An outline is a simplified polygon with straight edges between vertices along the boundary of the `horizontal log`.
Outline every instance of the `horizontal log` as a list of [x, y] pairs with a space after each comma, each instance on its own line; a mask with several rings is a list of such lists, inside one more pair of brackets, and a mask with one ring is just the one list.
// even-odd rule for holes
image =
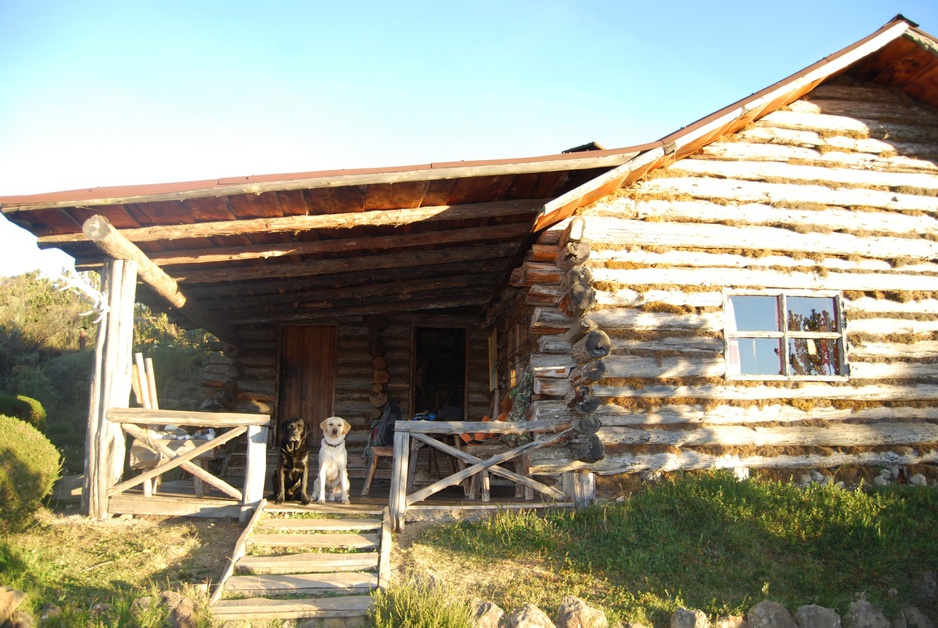
[[938, 139], [938, 130], [933, 127], [919, 127], [915, 125], [885, 123], [873, 120], [864, 120], [843, 116], [792, 111], [774, 111], [761, 119], [757, 124], [800, 130], [810, 130], [856, 136], [865, 136], [882, 139], [893, 138], [901, 142], [916, 142], [935, 143]]
[[577, 363], [584, 363], [593, 359], [600, 358], [608, 355], [611, 349], [611, 341], [608, 335], [601, 329], [594, 329], [585, 335], [572, 345], [570, 354], [573, 360]]
[[870, 297], [862, 297], [858, 299], [844, 299], [844, 307], [847, 314], [861, 313], [931, 314], [938, 314], [938, 299], [932, 299], [912, 300], [901, 302], [888, 299], [877, 299]]
[[769, 142], [788, 146], [823, 147], [827, 150], [844, 151], [848, 154], [858, 154], [861, 158], [888, 155], [898, 160], [906, 168], [915, 169], [919, 167], [929, 169], [926, 160], [938, 155], [938, 143], [905, 142], [899, 141], [885, 141], [874, 138], [860, 138], [849, 135], [832, 135], [827, 132], [808, 129], [790, 129], [776, 126], [760, 121], [755, 127], [738, 132], [736, 136], [740, 141], [751, 142]]
[[588, 469], [601, 476], [615, 475], [645, 471], [669, 472], [714, 469], [757, 468], [805, 469], [818, 468], [832, 468], [844, 466], [900, 466], [938, 462], [938, 450], [924, 452], [914, 451], [900, 453], [887, 451], [873, 452], [790, 455], [752, 455], [748, 456], [711, 454], [691, 451], [676, 453], [640, 454], [624, 453], [607, 453], [603, 460], [589, 464], [544, 454], [532, 456], [530, 472], [534, 474], [552, 474], [583, 469]]
[[808, 100], [799, 100], [789, 104], [789, 110], [796, 113], [819, 114], [842, 116], [859, 119], [863, 121], [887, 119], [892, 122], [902, 120], [902, 124], [912, 124], [930, 127], [938, 126], [935, 122], [934, 111], [926, 106], [916, 104], [910, 101], [886, 101], [882, 100], [870, 101], [861, 100], [829, 99], [814, 95]]
[[538, 354], [531, 355], [530, 365], [536, 377], [561, 378], [565, 378], [569, 376], [570, 372], [578, 363], [569, 355], [557, 354]]
[[926, 334], [938, 331], [938, 319], [922, 320], [917, 320], [897, 318], [854, 318], [848, 320], [847, 327], [848, 334], [886, 335], [905, 334]]
[[724, 341], [722, 337], [700, 336], [668, 336], [660, 338], [652, 338], [639, 340], [623, 339], [617, 338], [613, 340], [612, 355], [630, 355], [640, 351], [647, 352], [660, 352], [669, 355], [682, 355], [694, 358], [712, 358], [722, 354], [724, 350]]
[[867, 362], [851, 360], [850, 365], [850, 376], [857, 379], [870, 380], [934, 379], [938, 381], [938, 363], [907, 362], [901, 361], [879, 362]]
[[[819, 268], [829, 271], [914, 275], [938, 273], [938, 264], [931, 262], [913, 262], [897, 265], [886, 259], [848, 259], [828, 257], [818, 260], [817, 256], [797, 257], [776, 254], [754, 257], [740, 254], [677, 250], [660, 252], [637, 249], [632, 251], [608, 250], [594, 257], [593, 263], [594, 277], [596, 268], [620, 266], [688, 267], [729, 269], [744, 268], [777, 270], [786, 269], [812, 271]], [[694, 292], [669, 295], [667, 291], [660, 291], [660, 297], [645, 296], [626, 286], [603, 286], [607, 291], [597, 290], [597, 303], [601, 305], [611, 303], [634, 306], [644, 302], [661, 301], [677, 305], [688, 305], [703, 307], [718, 305], [715, 296], [723, 296], [718, 293]]]
[[575, 324], [575, 320], [565, 315], [556, 308], [543, 307], [534, 309], [530, 327], [530, 333], [537, 335], [542, 334], [561, 334], [571, 329]]
[[[587, 223], [587, 233], [594, 241], [612, 244], [625, 241], [637, 246], [662, 246], [710, 249], [714, 248], [763, 250], [840, 255], [850, 255], [886, 259], [901, 257], [914, 257], [930, 260], [938, 256], [938, 243], [929, 240], [878, 236], [863, 237], [841, 233], [798, 233], [788, 229], [758, 226], [740, 227], [712, 224], [646, 222], [606, 217], [592, 217]], [[932, 202], [938, 205], [938, 198], [933, 198]]]
[[932, 213], [938, 212], [938, 201], [935, 197], [857, 188], [832, 188], [822, 185], [762, 182], [691, 177], [672, 178], [662, 177], [641, 182], [635, 186], [635, 193], [639, 198], [644, 195], [674, 195], [687, 194], [697, 198], [719, 199], [741, 203], [773, 203], [807, 204], [814, 203], [844, 207], [865, 206], [897, 211], [922, 211]]
[[892, 360], [911, 359], [924, 359], [933, 360], [938, 359], [938, 342], [932, 341], [923, 341], [910, 343], [890, 342], [871, 342], [864, 341], [859, 343], [852, 342], [848, 354], [851, 361], [858, 359], [884, 358]]
[[668, 356], [651, 357], [630, 355], [615, 355], [607, 356], [604, 360], [606, 367], [606, 378], [671, 378], [694, 377], [719, 377], [726, 374], [726, 365], [722, 354], [706, 357], [698, 356], [690, 357]]
[[856, 424], [839, 422], [826, 427], [809, 427], [801, 425], [790, 427], [770, 427], [703, 424], [687, 430], [671, 429], [637, 429], [624, 427], [604, 428], [599, 431], [600, 437], [606, 446], [645, 445], [684, 447], [716, 446], [787, 447], [853, 447], [918, 445], [938, 442], [938, 425], [930, 423], [870, 423]]
[[[851, 141], [849, 146], [832, 147], [817, 133], [798, 131], [756, 129], [734, 137], [739, 140], [752, 140], [771, 143], [752, 143], [748, 141], [716, 142], [701, 149], [699, 153], [713, 159], [756, 161], [773, 161], [786, 162], [795, 161], [849, 168], [899, 172], [938, 172], [938, 165], [930, 161], [907, 156], [901, 148], [879, 140], [855, 140], [851, 138], [839, 137], [834, 139]], [[925, 149], [916, 150], [920, 154], [938, 154], [938, 145]]]
[[563, 421], [432, 421], [399, 421], [395, 423], [395, 431], [410, 433], [456, 435], [471, 433], [498, 434], [518, 434], [562, 431], [571, 427], [571, 423], [568, 419]]
[[701, 175], [735, 179], [759, 181], [770, 179], [785, 179], [791, 181], [817, 182], [822, 181], [832, 184], [861, 186], [865, 187], [884, 186], [893, 188], [904, 187], [912, 187], [930, 190], [938, 190], [938, 175], [922, 173], [885, 172], [771, 162], [721, 161], [699, 158], [682, 160], [670, 166], [669, 171], [692, 175]]
[[624, 386], [606, 386], [599, 384], [593, 386], [593, 392], [597, 397], [608, 398], [618, 397], [716, 399], [757, 401], [762, 400], [820, 399], [878, 401], [938, 401], [938, 385], [920, 384], [891, 385], [887, 384], [867, 384], [848, 386], [833, 386], [827, 383], [804, 381], [796, 388], [778, 387], [761, 385], [751, 386], [724, 385], [674, 386], [659, 385], [636, 388]]
[[666, 312], [650, 312], [629, 308], [608, 308], [591, 311], [590, 316], [601, 328], [609, 330], [620, 329], [632, 332], [641, 331], [676, 332], [709, 332], [722, 331], [724, 324], [722, 312], [713, 312], [702, 314], [677, 314]]
[[216, 427], [220, 428], [251, 425], [262, 426], [270, 426], [270, 416], [265, 414], [184, 411], [178, 410], [158, 410], [138, 408], [110, 408], [107, 412], [107, 420], [116, 423], [152, 424], [183, 426]]
[[[918, 421], [938, 419], [938, 407], [930, 406], [925, 407], [903, 406], [896, 407], [874, 406], [863, 408], [837, 408], [826, 404], [805, 408], [784, 404], [748, 405], [744, 406], [687, 404], [679, 403], [656, 406], [652, 408], [629, 408], [610, 403], [599, 406], [592, 415], [605, 427], [693, 424], [739, 424], [788, 423], [809, 421], [878, 420], [914, 420]], [[569, 411], [564, 402], [557, 400], [539, 400], [532, 403], [535, 420], [551, 421], [567, 415]]]
[[[524, 200], [487, 203], [437, 206], [395, 210], [391, 211], [380, 210], [334, 214], [305, 215], [218, 221], [188, 224], [145, 227], [121, 230], [122, 235], [133, 242], [146, 242], [245, 235], [260, 233], [289, 233], [327, 229], [344, 229], [373, 226], [396, 226], [417, 222], [491, 218], [519, 215], [532, 215], [543, 207], [543, 201]], [[53, 246], [82, 240], [84, 236], [80, 234], [63, 234], [41, 238], [44, 244]]]
[[[834, 206], [812, 205], [802, 208], [770, 205], [758, 202], [719, 204], [704, 200], [671, 200], [616, 198], [607, 205], [597, 206], [593, 211], [596, 215], [611, 216], [660, 222], [725, 223], [764, 226], [787, 225], [845, 232], [871, 232], [902, 237], [917, 236], [937, 230], [938, 220], [930, 214], [909, 215], [890, 211], [858, 211]], [[595, 252], [591, 257], [591, 261], [597, 261]]]
[[[938, 276], [891, 274], [868, 274], [832, 273], [823, 274], [797, 271], [787, 272], [765, 269], [736, 269], [731, 273], [721, 273], [712, 268], [665, 268], [609, 269], [595, 269], [594, 274], [598, 282], [612, 282], [633, 286], [666, 284], [709, 287], [746, 288], [756, 289], [770, 286], [774, 288], [798, 290], [804, 289], [846, 291], [938, 291]], [[597, 322], [603, 317], [598, 309], [589, 314]]]

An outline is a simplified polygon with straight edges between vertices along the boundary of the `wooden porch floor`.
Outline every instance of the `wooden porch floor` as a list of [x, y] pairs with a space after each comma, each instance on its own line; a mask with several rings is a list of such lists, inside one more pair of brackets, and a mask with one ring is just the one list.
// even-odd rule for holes
[[[157, 493], [150, 497], [143, 496], [142, 490], [130, 490], [109, 499], [109, 512], [113, 514], [159, 515], [238, 518], [242, 515], [240, 503], [214, 489], [206, 491], [205, 497], [196, 497], [192, 479], [162, 482]], [[475, 518], [499, 509], [522, 510], [573, 507], [570, 502], [547, 502], [536, 497], [531, 502], [515, 496], [513, 485], [495, 485], [491, 489], [491, 500], [485, 503], [480, 499], [468, 499], [460, 486], [449, 487], [408, 508], [404, 521], [446, 521]], [[361, 496], [363, 478], [351, 477], [350, 505], [328, 503], [321, 505], [314, 502], [306, 506], [293, 502], [286, 503], [292, 508], [318, 513], [342, 513], [369, 512], [386, 507], [389, 503], [390, 481], [385, 479], [374, 479], [368, 496]], [[272, 490], [267, 485], [264, 496], [270, 499]]]

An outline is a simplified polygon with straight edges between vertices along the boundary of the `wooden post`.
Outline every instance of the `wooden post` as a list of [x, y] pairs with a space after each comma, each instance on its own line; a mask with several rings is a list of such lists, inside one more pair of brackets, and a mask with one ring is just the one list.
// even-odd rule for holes
[[88, 437], [86, 441], [86, 467], [85, 490], [87, 498], [83, 503], [89, 515], [98, 518], [106, 518], [108, 489], [119, 481], [123, 469], [126, 446], [124, 435], [120, 426], [109, 423], [106, 418], [109, 407], [128, 407], [132, 384], [132, 361], [133, 321], [136, 279], [136, 263], [113, 260], [107, 264], [102, 277], [103, 287], [109, 309], [100, 326], [98, 343], [96, 347], [95, 370], [92, 379], [91, 400], [89, 408]]
[[258, 506], [263, 498], [267, 465], [266, 456], [266, 447], [268, 435], [268, 427], [252, 425], [247, 428], [247, 451], [246, 456], [245, 479], [243, 490], [243, 500], [240, 521], [245, 521], [254, 508]]
[[563, 483], [565, 491], [571, 498], [574, 503], [574, 507], [578, 509], [584, 508], [592, 504], [595, 499], [596, 493], [595, 477], [592, 472], [585, 470], [578, 470], [574, 471], [563, 473]]
[[410, 434], [402, 430], [395, 430], [394, 439], [392, 473], [389, 502], [390, 517], [394, 531], [399, 532], [403, 530], [406, 510], [407, 484], [408, 479], [410, 444]]

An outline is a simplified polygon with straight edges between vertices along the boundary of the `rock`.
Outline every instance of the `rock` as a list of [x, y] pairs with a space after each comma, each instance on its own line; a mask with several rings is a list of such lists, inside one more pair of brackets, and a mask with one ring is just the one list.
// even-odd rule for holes
[[705, 614], [701, 610], [680, 608], [672, 614], [670, 621], [670, 628], [710, 628], [710, 624]]
[[169, 619], [173, 622], [173, 626], [180, 628], [194, 628], [198, 625], [197, 616], [197, 608], [193, 600], [177, 592], [171, 591], [163, 591], [160, 595], [160, 604], [168, 608], [170, 611]]
[[798, 608], [794, 615], [797, 625], [801, 628], [841, 628], [841, 618], [834, 610], [817, 605], [809, 605]]
[[607, 628], [608, 622], [603, 612], [597, 609], [592, 608], [580, 599], [574, 596], [565, 596], [562, 601], [557, 614], [556, 624], [557, 628]]
[[504, 611], [492, 602], [486, 601], [476, 598], [471, 602], [471, 610], [474, 628], [499, 628], [504, 617]]
[[893, 623], [893, 628], [934, 628], [934, 624], [920, 611], [916, 608], [912, 607], [907, 607], [900, 611]]
[[528, 603], [508, 615], [506, 625], [509, 628], [556, 628], [555, 624], [551, 621], [549, 617], [535, 605]]
[[914, 586], [918, 600], [927, 604], [934, 603], [938, 598], [938, 575], [935, 570], [924, 570], [918, 574], [914, 581]]
[[800, 484], [805, 487], [809, 486], [812, 482], [812, 476], [809, 474], [805, 473], [800, 476]]
[[715, 628], [748, 628], [748, 624], [744, 618], [740, 616], [725, 616], [717, 619], [712, 626]]
[[882, 487], [890, 484], [889, 480], [882, 476], [878, 476], [873, 479], [874, 486]]
[[890, 628], [890, 623], [883, 614], [876, 609], [867, 601], [863, 598], [851, 603], [849, 611], [845, 619], [845, 623], [848, 628]]
[[909, 482], [911, 485], [918, 486], [927, 486], [927, 480], [924, 475], [920, 474], [921, 473], [916, 473], [910, 477]]
[[33, 628], [36, 624], [32, 615], [24, 610], [16, 610], [9, 619], [9, 623], [4, 625], [8, 625], [12, 628]]
[[810, 473], [812, 481], [816, 483], [820, 483], [825, 482], [825, 476], [817, 470], [814, 470]]
[[785, 607], [775, 602], [765, 600], [752, 607], [747, 614], [747, 621], [750, 628], [797, 628], [797, 624]]
[[48, 604], [41, 610], [40, 615], [40, 620], [43, 622], [61, 617], [63, 611], [60, 607], [54, 604]]
[[12, 616], [14, 612], [27, 596], [24, 592], [5, 586], [0, 585], [0, 625]]

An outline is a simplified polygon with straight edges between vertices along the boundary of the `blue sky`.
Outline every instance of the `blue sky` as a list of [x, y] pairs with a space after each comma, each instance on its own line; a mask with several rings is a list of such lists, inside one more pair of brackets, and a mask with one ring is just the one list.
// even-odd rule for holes
[[[772, 83], [872, 33], [899, 12], [938, 35], [938, 1], [791, 0], [785, 3], [580, 1], [390, 2], [90, 1], [0, 0], [0, 195], [40, 193], [85, 187], [190, 180], [244, 175], [542, 155], [594, 140], [609, 148], [653, 141]], [[69, 260], [62, 256], [39, 254], [31, 237], [0, 217], [0, 275], [18, 274], [36, 266], [53, 273]]]

